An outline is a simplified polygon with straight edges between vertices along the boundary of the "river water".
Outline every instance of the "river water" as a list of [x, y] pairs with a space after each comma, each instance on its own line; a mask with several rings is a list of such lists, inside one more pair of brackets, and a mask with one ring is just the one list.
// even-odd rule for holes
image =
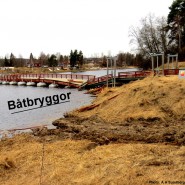
[[[96, 75], [94, 76], [98, 77], [102, 76], [107, 75], [107, 70], [105, 69], [106, 70], [102, 70], [90, 71], [78, 72], [78, 74], [89, 75]], [[135, 68], [131, 68], [129, 69], [118, 69], [116, 70], [116, 74], [117, 76], [119, 72], [125, 72], [132, 71], [136, 71], [140, 70]], [[109, 69], [108, 73], [110, 74], [114, 74], [114, 71], [110, 69]], [[63, 73], [66, 74], [71, 74], [71, 72], [65, 72], [67, 73]]]
[[[90, 104], [94, 98], [88, 94], [84, 94], [85, 91], [79, 91], [76, 89], [58, 88], [54, 88], [22, 86], [0, 85], [0, 131], [4, 130], [24, 128], [33, 126], [44, 125], [52, 126], [52, 121], [64, 116], [63, 114], [74, 109], [81, 107], [81, 106]], [[48, 97], [48, 96], [53, 97], [54, 95], [59, 97], [62, 94], [70, 93], [70, 101], [65, 103], [57, 104], [50, 106], [44, 106], [40, 108], [36, 108], [39, 107], [35, 105], [31, 106], [31, 108], [35, 108], [37, 109], [28, 110], [30, 107], [25, 107], [22, 102], [22, 108], [17, 108], [13, 109], [9, 110], [8, 101], [14, 101], [16, 105], [16, 103], [28, 98], [28, 99], [33, 100], [37, 98], [41, 98], [40, 99]], [[107, 74], [107, 70], [100, 70], [96, 71], [79, 72], [79, 74], [90, 75], [102, 76]], [[125, 71], [131, 71], [136, 69], [128, 69], [126, 70], [120, 70], [116, 72]], [[108, 72], [111, 74], [111, 71]], [[26, 110], [28, 111], [21, 111]]]
[[[23, 128], [31, 126], [44, 125], [51, 125], [52, 121], [61, 117], [63, 117], [63, 114], [69, 111], [79, 107], [83, 105], [89, 104], [93, 99], [90, 95], [84, 93], [84, 91], [79, 91], [76, 89], [47, 88], [41, 87], [18, 86], [4, 85], [0, 85], [0, 90], [1, 94], [0, 99], [1, 104], [0, 107], [0, 130], [12, 129], [19, 128]], [[63, 103], [32, 110], [26, 111], [25, 112], [13, 113], [19, 110], [18, 108], [12, 109], [15, 107], [11, 106], [12, 110], [9, 110], [8, 101], [12, 101], [17, 102], [18, 98], [22, 103], [22, 100], [28, 98], [31, 100], [38, 98], [44, 98], [48, 96], [52, 97], [55, 95], [68, 94], [66, 93], [70, 93], [70, 102]], [[28, 107], [23, 106], [23, 108], [20, 108], [20, 110], [28, 110]], [[38, 107], [39, 106], [34, 106], [30, 108]]]

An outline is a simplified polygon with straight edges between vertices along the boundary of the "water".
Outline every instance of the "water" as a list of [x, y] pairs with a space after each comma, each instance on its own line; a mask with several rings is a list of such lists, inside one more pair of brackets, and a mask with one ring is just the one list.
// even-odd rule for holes
[[[90, 75], [96, 75], [94, 76], [98, 77], [102, 76], [107, 75], [107, 69], [102, 70], [90, 71], [86, 71], [74, 73], [75, 74]], [[134, 71], [140, 70], [135, 68], [131, 68], [129, 69], [120, 69], [116, 70], [116, 74], [117, 76], [119, 72], [123, 72]], [[114, 74], [114, 71], [113, 70], [109, 70], [109, 74]], [[71, 74], [71, 72], [64, 72], [66, 73], [61, 73], [64, 74]]]
[[[79, 91], [76, 89], [70, 89], [50, 88], [23, 86], [0, 85], [0, 130], [15, 129], [41, 125], [47, 125], [51, 126], [52, 121], [57, 119], [63, 117], [63, 114], [76, 108], [78, 108], [84, 105], [90, 104], [93, 99], [90, 95], [84, 93], [84, 91]], [[64, 103], [50, 106], [32, 110], [13, 114], [11, 114], [17, 111], [28, 109], [28, 107], [19, 109], [9, 110], [8, 101], [14, 100], [16, 103], [19, 98], [21, 101], [26, 98], [32, 99], [45, 97], [49, 96], [53, 97], [53, 95], [59, 95], [62, 93], [67, 93], [71, 91], [70, 102]], [[78, 74], [89, 75], [95, 75], [96, 77], [103, 76], [107, 74], [107, 70], [99, 70], [95, 71], [78, 72]], [[131, 71], [135, 71], [138, 69], [123, 69], [121, 70], [117, 70], [117, 74], [119, 72]], [[30, 108], [38, 107], [39, 106], [34, 106]], [[109, 71], [110, 75], [113, 71]], [[67, 73], [71, 75], [71, 72]]]
[[[89, 104], [93, 99], [90, 95], [84, 93], [84, 91], [79, 91], [76, 89], [48, 88], [40, 87], [18, 86], [4, 85], [0, 85], [0, 95], [1, 93], [0, 100], [0, 130], [23, 128], [32, 126], [45, 125], [52, 125], [51, 122], [63, 116], [63, 114], [81, 106]], [[70, 102], [68, 102], [40, 108], [23, 112], [12, 114], [17, 111], [23, 110], [27, 110], [29, 108], [23, 106], [23, 108], [17, 108], [10, 110], [8, 106], [8, 101], [13, 101], [17, 102], [17, 99], [20, 99], [21, 101], [26, 98], [32, 99], [45, 97], [49, 96], [53, 97], [53, 95], [59, 95], [63, 93], [65, 94], [70, 93]], [[31, 108], [39, 106], [31, 106]], [[40, 106], [39, 102], [38, 103]]]

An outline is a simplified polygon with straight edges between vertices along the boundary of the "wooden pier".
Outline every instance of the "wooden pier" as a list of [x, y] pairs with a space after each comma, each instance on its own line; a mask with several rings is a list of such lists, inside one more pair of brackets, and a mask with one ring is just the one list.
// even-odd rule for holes
[[37, 83], [42, 82], [48, 84], [46, 85], [53, 84], [57, 84], [60, 86], [67, 86], [71, 87], [78, 88], [84, 84], [89, 80], [91, 80], [95, 79], [95, 76], [93, 75], [89, 75], [71, 74], [12, 74], [8, 75], [0, 75], [0, 81], [5, 81], [9, 82], [13, 81], [18, 82], [22, 81], [27, 82], [33, 82]]
[[[113, 75], [111, 74], [99, 77], [95, 77], [94, 75], [90, 75], [72, 74], [1, 74], [0, 77], [0, 81], [11, 82], [33, 82], [37, 83], [42, 82], [48, 84], [46, 85], [53, 84], [57, 84], [61, 87], [65, 87], [65, 86], [77, 88], [82, 89], [82, 88], [87, 89], [93, 88], [100, 87], [107, 84], [107, 81], [110, 86], [113, 82]], [[163, 71], [132, 71], [128, 72], [119, 72], [117, 76], [115, 77], [116, 83], [116, 85], [120, 85], [144, 78], [152, 74], [155, 75], [159, 74]], [[178, 75], [179, 71], [179, 69], [166, 69], [168, 70], [164, 70], [164, 75]]]
[[[116, 75], [116, 84], [117, 86], [128, 83], [131, 81], [135, 81], [136, 80], [145, 78], [145, 77], [150, 75], [151, 73], [151, 71], [133, 71], [129, 72], [119, 72], [117, 77]], [[86, 87], [87, 89], [99, 87], [107, 84], [107, 80], [108, 80], [108, 84], [111, 86], [113, 82], [113, 75], [110, 74], [110, 75], [107, 76], [107, 75], [96, 78], [93, 80], [91, 80], [87, 81]]]

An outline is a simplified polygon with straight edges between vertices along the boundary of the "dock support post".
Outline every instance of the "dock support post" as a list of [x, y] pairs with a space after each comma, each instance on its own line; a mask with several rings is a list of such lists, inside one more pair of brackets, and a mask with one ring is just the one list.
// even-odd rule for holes
[[107, 88], [108, 86], [108, 81], [109, 69], [109, 62], [107, 58]]
[[110, 57], [111, 63], [111, 72], [112, 84], [112, 88], [114, 85], [113, 72], [113, 59], [114, 58]]
[[118, 56], [114, 57], [114, 88], [116, 84], [116, 63], [117, 57]]
[[178, 54], [176, 54], [176, 70], [178, 67]]
[[152, 54], [152, 70], [154, 73], [154, 58]]
[[163, 76], [164, 74], [164, 51], [162, 54], [162, 66]]

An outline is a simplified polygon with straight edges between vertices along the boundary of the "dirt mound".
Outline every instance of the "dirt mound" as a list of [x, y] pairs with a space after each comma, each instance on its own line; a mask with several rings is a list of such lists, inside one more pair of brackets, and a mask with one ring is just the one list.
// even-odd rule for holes
[[167, 143], [179, 145], [185, 145], [185, 107], [183, 106], [185, 103], [184, 97], [185, 93], [185, 80], [181, 80], [176, 76], [172, 76], [170, 77], [149, 77], [143, 80], [131, 83], [123, 86], [119, 88], [105, 89], [101, 92], [92, 105], [87, 106], [66, 114], [64, 118], [59, 119], [53, 122], [53, 125], [59, 129], [58, 133], [64, 133], [66, 138], [77, 139], [87, 139], [99, 144], [134, 142], [151, 143]]
[[151, 122], [147, 121], [135, 121], [129, 122], [125, 121], [121, 123], [113, 123], [107, 122], [96, 115], [94, 115], [89, 118], [85, 119], [84, 118], [80, 119], [79, 117], [74, 117], [62, 118], [57, 120], [53, 122], [53, 125], [57, 127], [58, 132], [56, 134], [63, 138], [67, 138], [80, 140], [87, 139], [92, 141], [99, 145], [114, 143], [128, 143], [132, 142], [149, 143], [162, 143], [180, 145], [185, 145], [185, 122], [180, 121], [172, 122], [164, 123], [166, 122], [156, 121]]
[[145, 120], [149, 121], [158, 120], [168, 122], [166, 121], [179, 120], [185, 120], [185, 84], [185, 80], [177, 78], [178, 76], [167, 76], [163, 77], [148, 77], [143, 80], [139, 80], [122, 86], [118, 88], [108, 89], [104, 89], [93, 103], [94, 104], [69, 113], [71, 115], [78, 116], [86, 118], [97, 114], [101, 118], [109, 122], [117, 122], [139, 120]]

